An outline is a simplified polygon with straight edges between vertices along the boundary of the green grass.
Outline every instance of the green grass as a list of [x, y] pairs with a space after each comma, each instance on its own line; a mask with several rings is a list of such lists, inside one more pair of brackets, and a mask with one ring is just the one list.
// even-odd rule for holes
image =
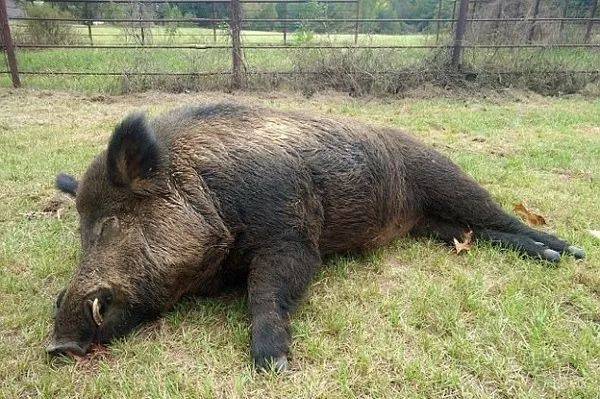
[[[177, 398], [189, 397], [310, 398], [398, 397], [597, 398], [600, 387], [600, 244], [587, 230], [600, 228], [598, 195], [600, 188], [600, 101], [577, 97], [548, 98], [518, 93], [508, 97], [493, 96], [485, 100], [452, 98], [351, 99], [346, 96], [317, 95], [309, 99], [288, 94], [250, 95], [152, 93], [115, 97], [81, 95], [39, 91], [0, 89], [0, 285], [0, 397], [96, 398], [127, 397]], [[236, 295], [185, 301], [163, 319], [114, 344], [105, 356], [83, 363], [49, 361], [43, 351], [52, 323], [52, 307], [56, 293], [67, 283], [80, 257], [76, 213], [71, 206], [61, 218], [25, 216], [40, 209], [53, 194], [52, 181], [58, 170], [81, 174], [93, 156], [105, 146], [112, 126], [129, 111], [143, 106], [155, 113], [180, 105], [225, 98], [276, 107], [352, 117], [407, 129], [450, 156], [489, 190], [506, 209], [523, 200], [548, 218], [548, 229], [585, 248], [589, 258], [581, 263], [567, 257], [557, 267], [521, 258], [514, 253], [481, 245], [462, 257], [433, 242], [402, 239], [387, 248], [356, 258], [343, 257], [329, 261], [313, 282], [307, 299], [293, 319], [292, 370], [280, 376], [255, 373], [250, 365], [248, 317], [244, 297]]]

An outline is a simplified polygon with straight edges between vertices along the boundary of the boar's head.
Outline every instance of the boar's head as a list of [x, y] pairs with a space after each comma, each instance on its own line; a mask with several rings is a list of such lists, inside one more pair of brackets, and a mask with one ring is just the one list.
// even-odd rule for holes
[[52, 341], [46, 350], [51, 354], [85, 354], [93, 343], [106, 343], [114, 338], [123, 336], [143, 322], [157, 317], [183, 295], [200, 291], [214, 280], [231, 239], [209, 196], [208, 191], [189, 161], [192, 149], [185, 145], [178, 146], [176, 138], [166, 135], [160, 140], [142, 115], [134, 115], [125, 119], [114, 131], [107, 150], [94, 159], [80, 183], [70, 176], [60, 174], [57, 179], [58, 188], [75, 196], [80, 220], [80, 230], [83, 253], [81, 261], [71, 281], [57, 298], [54, 330]]

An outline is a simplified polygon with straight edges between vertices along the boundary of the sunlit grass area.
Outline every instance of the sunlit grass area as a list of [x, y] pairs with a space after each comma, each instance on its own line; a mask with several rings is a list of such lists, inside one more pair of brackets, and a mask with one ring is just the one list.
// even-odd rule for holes
[[[597, 398], [600, 387], [600, 243], [587, 230], [600, 230], [600, 101], [575, 96], [552, 98], [520, 93], [473, 98], [430, 96], [426, 98], [379, 99], [317, 94], [310, 98], [279, 93], [263, 95], [209, 93], [189, 94], [148, 93], [123, 96], [91, 96], [44, 91], [0, 89], [0, 382], [0, 397], [94, 398], [149, 397], [251, 398], [466, 397], [489, 398]], [[249, 348], [249, 320], [243, 293], [229, 293], [218, 298], [185, 300], [163, 319], [110, 346], [107, 352], [85, 362], [50, 362], [43, 350], [50, 330], [55, 296], [69, 279], [80, 257], [76, 211], [69, 205], [60, 216], [40, 212], [54, 194], [53, 179], [59, 170], [80, 175], [95, 155], [104, 148], [113, 126], [129, 111], [144, 108], [154, 115], [176, 106], [210, 102], [223, 99], [343, 117], [403, 128], [448, 155], [485, 186], [506, 210], [522, 200], [548, 220], [547, 229], [586, 249], [589, 258], [579, 263], [568, 257], [555, 266], [521, 258], [515, 253], [482, 245], [461, 256], [434, 242], [404, 238], [374, 253], [330, 259], [311, 285], [308, 297], [292, 320], [293, 340], [291, 370], [282, 375], [258, 374], [252, 369]]]

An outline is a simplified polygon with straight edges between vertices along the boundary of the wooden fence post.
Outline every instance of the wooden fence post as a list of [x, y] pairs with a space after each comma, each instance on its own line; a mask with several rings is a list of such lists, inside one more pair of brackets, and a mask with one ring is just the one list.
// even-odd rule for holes
[[232, 87], [235, 89], [239, 89], [243, 87], [242, 64], [243, 62], [241, 44], [241, 27], [242, 13], [240, 0], [230, 0], [230, 29], [232, 41]]
[[463, 44], [464, 37], [466, 30], [468, 13], [469, 3], [470, 0], [460, 0], [459, 9], [459, 13], [455, 31], [454, 43], [452, 48], [451, 59], [451, 65], [456, 68], [460, 68], [461, 60], [461, 56]]
[[527, 38], [527, 42], [531, 42], [532, 41], [536, 26], [536, 21], [539, 13], [539, 9], [541, 1], [542, 0], [535, 0], [534, 8], [533, 13], [533, 18], [528, 31]]
[[593, 19], [597, 10], [598, 2], [598, 0], [595, 0], [592, 6], [589, 19], [587, 26], [586, 31], [584, 38], [584, 43], [588, 43], [591, 37], [592, 30], [594, 22], [594, 20]]
[[19, 76], [17, 62], [14, 49], [14, 45], [11, 34], [8, 17], [6, 0], [0, 0], [0, 39], [2, 40], [2, 44], [7, 55], [8, 65], [11, 75], [13, 86], [18, 89], [21, 85]]

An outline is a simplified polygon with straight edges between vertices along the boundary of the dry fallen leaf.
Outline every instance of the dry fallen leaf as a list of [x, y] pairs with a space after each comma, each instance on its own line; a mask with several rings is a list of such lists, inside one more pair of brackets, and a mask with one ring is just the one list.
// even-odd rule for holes
[[597, 239], [600, 239], [600, 230], [588, 230], [588, 231], [591, 235]]
[[544, 217], [531, 211], [523, 203], [519, 203], [514, 205], [513, 211], [520, 217], [530, 225], [534, 226], [545, 225], [546, 221]]
[[473, 242], [472, 240], [473, 236], [473, 231], [471, 230], [469, 231], [464, 233], [462, 239], [462, 241], [459, 241], [455, 238], [453, 239], [455, 248], [457, 254], [459, 254], [464, 251], [466, 252], [470, 250], [472, 248]]

